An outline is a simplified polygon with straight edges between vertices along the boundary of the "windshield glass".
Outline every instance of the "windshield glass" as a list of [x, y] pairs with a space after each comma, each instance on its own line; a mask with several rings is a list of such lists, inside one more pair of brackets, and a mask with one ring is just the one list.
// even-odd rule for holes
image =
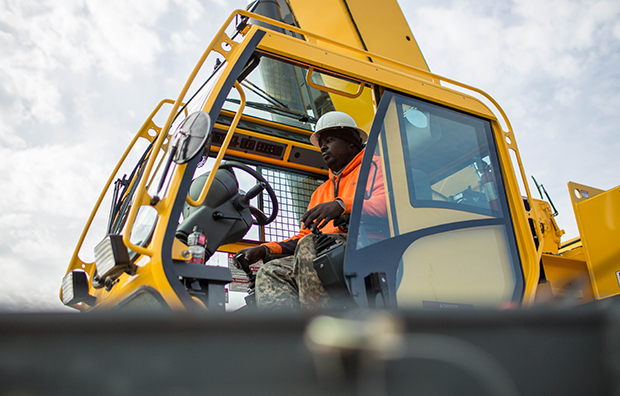
[[[257, 65], [243, 80], [241, 84], [246, 95], [246, 105], [242, 114], [312, 131], [319, 117], [327, 112], [335, 110], [347, 112], [355, 119], [359, 127], [368, 130], [374, 114], [371, 90], [367, 85], [317, 71], [309, 72], [307, 67], [267, 57], [258, 53], [253, 60]], [[232, 90], [226, 100], [223, 109], [235, 112], [239, 109], [240, 98], [237, 90]], [[306, 81], [311, 72], [310, 84]]]
[[502, 218], [503, 214], [498, 199], [498, 166], [490, 152], [491, 127], [489, 122], [449, 109], [430, 104], [419, 100], [406, 99], [396, 104], [401, 134], [404, 144], [403, 148], [407, 172], [407, 179], [410, 191], [410, 201], [412, 206], [437, 206], [469, 211]]
[[153, 142], [151, 142], [137, 163], [129, 176], [125, 175], [114, 182], [113, 198], [107, 233], [111, 235], [119, 234], [125, 223], [131, 204], [134, 195], [140, 180], [143, 174], [145, 166], [153, 147]]

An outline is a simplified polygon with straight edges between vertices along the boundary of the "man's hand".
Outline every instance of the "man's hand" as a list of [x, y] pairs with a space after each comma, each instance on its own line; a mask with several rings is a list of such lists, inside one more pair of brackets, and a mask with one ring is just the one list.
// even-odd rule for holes
[[316, 229], [321, 229], [331, 221], [339, 217], [344, 211], [344, 209], [339, 202], [335, 201], [320, 204], [309, 210], [301, 217], [302, 227], [307, 228], [313, 231]]
[[264, 259], [267, 255], [267, 249], [263, 245], [259, 246], [251, 247], [242, 249], [237, 253], [243, 253], [245, 257], [248, 262], [248, 264], [252, 264], [260, 260]]

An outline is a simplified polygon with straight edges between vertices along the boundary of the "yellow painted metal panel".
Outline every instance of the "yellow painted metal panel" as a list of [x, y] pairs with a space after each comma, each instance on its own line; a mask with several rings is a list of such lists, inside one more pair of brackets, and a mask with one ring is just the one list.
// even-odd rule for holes
[[581, 237], [576, 237], [564, 243], [559, 250], [559, 254], [565, 257], [577, 260], [585, 261], [585, 255], [583, 249], [583, 245], [581, 241]]
[[595, 297], [600, 299], [620, 294], [620, 244], [618, 244], [620, 237], [620, 186], [605, 191], [572, 182], [568, 184], [579, 229]]
[[[273, 54], [320, 68], [325, 68], [360, 81], [365, 81], [371, 84], [402, 92], [493, 120], [496, 118], [492, 111], [479, 100], [472, 96], [448, 88], [421, 78], [422, 74], [418, 74], [412, 69], [407, 73], [401, 71], [396, 67], [389, 68], [347, 55], [345, 49], [338, 52], [326, 50], [325, 47], [302, 41], [279, 33], [269, 32], [261, 41], [258, 48]], [[436, 76], [436, 81], [443, 80], [451, 83], [453, 81]]]
[[[341, 42], [363, 50], [362, 40], [369, 51], [420, 69], [429, 70], [418, 45], [396, 0], [375, 1], [371, 0], [345, 0], [322, 0], [311, 1], [300, 0], [289, 0], [290, 5], [301, 28], [308, 31], [327, 37], [334, 38]], [[349, 11], [353, 17], [352, 21]]]
[[368, 134], [370, 131], [374, 117], [376, 105], [370, 88], [366, 87], [358, 98], [354, 99], [345, 98], [334, 94], [330, 94], [330, 97], [334, 106], [335, 110], [344, 112], [352, 116], [359, 128], [363, 129]]
[[112, 308], [140, 289], [149, 288], [156, 290], [170, 308], [178, 310], [183, 310], [184, 308], [182, 303], [173, 289], [164, 273], [160, 260], [143, 255], [136, 262], [137, 270], [135, 275], [129, 275], [125, 273], [120, 276], [116, 285], [109, 291], [102, 289], [92, 289], [90, 294], [97, 297], [97, 310], [104, 310]]
[[403, 277], [397, 295], [399, 307], [410, 307], [421, 308], [423, 300], [448, 303], [471, 304], [475, 306], [495, 306], [509, 300], [512, 296], [515, 281], [504, 229], [500, 226], [490, 226], [453, 231], [429, 236], [416, 241], [403, 253]]
[[[409, 26], [396, 0], [384, 0], [380, 1], [370, 0], [346, 0], [356, 25], [369, 52], [375, 53], [421, 69], [430, 70]], [[381, 64], [381, 60], [373, 60]]]
[[334, 38], [341, 42], [358, 48], [362, 48], [361, 41], [356, 33], [353, 23], [349, 17], [344, 2], [340, 0], [318, 0], [314, 1], [298, 0], [288, 0], [297, 21], [302, 29], [327, 37]]
[[[464, 190], [469, 186], [474, 186], [478, 184], [479, 179], [473, 166], [471, 165], [463, 169], [431, 186], [433, 190], [445, 196], [448, 196], [456, 194]], [[476, 191], [480, 191], [479, 187]]]
[[[584, 303], [591, 302], [594, 298], [587, 266], [585, 261], [568, 258], [557, 255], [543, 254], [542, 261], [546, 278], [550, 284], [553, 297], [560, 297], [577, 298], [579, 303]], [[537, 303], [541, 301], [537, 297]]]

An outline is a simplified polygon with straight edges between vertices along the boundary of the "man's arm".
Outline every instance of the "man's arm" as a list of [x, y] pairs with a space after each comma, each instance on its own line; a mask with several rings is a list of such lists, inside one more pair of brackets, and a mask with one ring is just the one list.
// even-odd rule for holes
[[319, 230], [326, 226], [331, 221], [339, 217], [344, 211], [343, 205], [337, 200], [328, 202], [317, 205], [311, 209], [310, 209], [302, 216], [300, 220], [302, 223], [302, 229], [309, 229], [311, 232], [318, 228]]
[[299, 233], [292, 237], [283, 241], [275, 242], [269, 242], [258, 246], [242, 249], [238, 252], [244, 254], [247, 261], [251, 264], [264, 259], [271, 254], [290, 255], [294, 254], [295, 249], [299, 240], [305, 235], [309, 234], [309, 230], [303, 228]]
[[268, 248], [263, 245], [252, 247], [241, 249], [238, 253], [244, 254], [245, 258], [248, 262], [248, 264], [252, 264], [267, 257], [270, 253]]
[[313, 194], [309, 204], [309, 210], [299, 219], [302, 223], [299, 233], [288, 239], [276, 242], [269, 242], [260, 246], [239, 250], [243, 253], [250, 264], [266, 258], [269, 254], [277, 254], [290, 255], [294, 254], [297, 244], [300, 239], [308, 234], [318, 225], [320, 229], [339, 216], [344, 212], [342, 205], [337, 201], [318, 203], [323, 195], [316, 192], [322, 187], [320, 186]]

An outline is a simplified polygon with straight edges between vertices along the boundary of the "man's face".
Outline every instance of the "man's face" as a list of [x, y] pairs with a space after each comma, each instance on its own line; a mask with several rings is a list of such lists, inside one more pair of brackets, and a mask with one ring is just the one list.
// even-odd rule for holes
[[329, 136], [319, 139], [320, 147], [323, 159], [327, 165], [333, 172], [337, 172], [341, 170], [356, 156], [359, 151], [353, 144], [334, 136]]

